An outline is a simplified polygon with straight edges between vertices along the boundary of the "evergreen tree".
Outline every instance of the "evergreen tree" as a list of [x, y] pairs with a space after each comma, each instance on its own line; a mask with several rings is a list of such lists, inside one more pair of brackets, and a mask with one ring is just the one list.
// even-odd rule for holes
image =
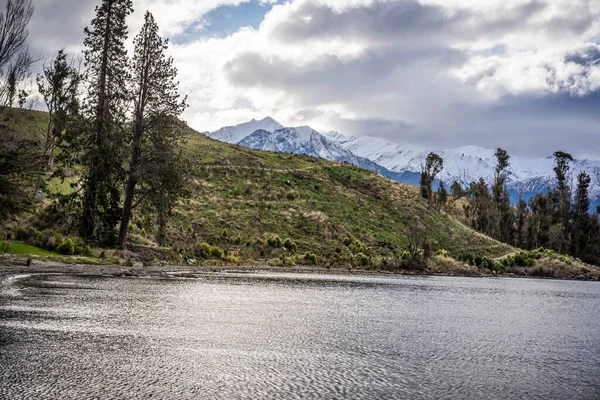
[[526, 229], [526, 222], [529, 214], [528, 209], [527, 203], [521, 194], [517, 205], [516, 228], [515, 246], [521, 248], [525, 247]]
[[179, 167], [180, 156], [176, 149], [180, 138], [177, 118], [184, 110], [186, 106], [185, 100], [180, 100], [178, 92], [177, 71], [173, 65], [173, 59], [167, 56], [168, 40], [164, 40], [159, 36], [158, 27], [152, 14], [146, 11], [144, 25], [134, 40], [135, 47], [132, 68], [132, 91], [134, 98], [134, 112], [131, 133], [131, 152], [126, 189], [118, 242], [121, 247], [125, 248], [130, 220], [136, 194], [136, 187], [141, 181], [145, 189], [139, 195], [152, 197], [150, 203], [154, 205], [159, 215], [159, 226], [163, 227], [166, 217], [176, 198], [183, 188], [182, 176], [183, 172]]
[[513, 218], [508, 191], [506, 187], [506, 181], [508, 174], [508, 170], [510, 157], [505, 150], [498, 148], [494, 154], [497, 160], [497, 164], [495, 168], [495, 174], [494, 183], [492, 187], [492, 199], [494, 207], [494, 216], [493, 237], [506, 243], [511, 243], [513, 234]]
[[84, 53], [88, 96], [85, 104], [84, 111], [88, 123], [84, 133], [83, 144], [84, 152], [82, 161], [86, 169], [83, 181], [83, 212], [81, 220], [81, 235], [105, 244], [112, 244], [116, 239], [116, 225], [121, 216], [120, 204], [121, 190], [124, 178], [123, 162], [125, 154], [127, 133], [126, 128], [126, 112], [129, 99], [128, 86], [128, 61], [125, 44], [128, 34], [126, 20], [133, 10], [131, 0], [103, 0], [101, 5], [96, 8], [96, 16], [85, 30]]
[[492, 213], [492, 201], [488, 187], [482, 177], [478, 182], [472, 182], [469, 186], [467, 193], [467, 198], [469, 201], [469, 205], [466, 209], [467, 217], [470, 221], [471, 226], [475, 229], [485, 234], [489, 234], [491, 225]]
[[581, 172], [577, 178], [577, 185], [574, 202], [572, 210], [573, 221], [571, 239], [571, 253], [575, 256], [581, 258], [584, 251], [588, 246], [588, 241], [592, 231], [591, 218], [589, 212], [590, 202], [588, 194], [589, 187], [591, 180], [590, 176], [585, 172]]
[[443, 207], [446, 203], [448, 199], [448, 193], [443, 182], [440, 182], [440, 184], [437, 193], [437, 201], [439, 208]]
[[551, 203], [548, 197], [543, 194], [539, 193], [530, 200], [530, 204], [531, 214], [527, 222], [527, 239], [526, 243], [527, 247], [531, 249], [541, 247], [547, 247], [550, 241], [550, 229], [552, 221], [552, 212]]
[[440, 156], [435, 153], [430, 152], [427, 157], [424, 165], [421, 172], [420, 181], [421, 193], [422, 197], [428, 200], [432, 200], [433, 194], [432, 185], [438, 173], [440, 173], [443, 169], [443, 160]]
[[557, 221], [562, 225], [562, 234], [558, 239], [558, 243], [556, 243], [556, 250], [563, 252], [568, 250], [569, 236], [570, 202], [571, 194], [569, 186], [567, 183], [567, 174], [570, 168], [569, 163], [573, 161], [572, 155], [558, 150], [554, 155], [556, 163], [556, 167], [553, 168], [556, 175], [557, 183], [556, 197], [557, 203]]
[[60, 50], [55, 58], [51, 60], [50, 64], [43, 69], [43, 74], [38, 75], [37, 80], [38, 90], [44, 99], [47, 106], [49, 117], [49, 121], [46, 130], [46, 134], [44, 146], [44, 153], [48, 158], [48, 166], [51, 170], [54, 166], [54, 152], [58, 141], [66, 128], [69, 119], [79, 113], [78, 91], [81, 78], [80, 72], [67, 62], [67, 56], [64, 50]]

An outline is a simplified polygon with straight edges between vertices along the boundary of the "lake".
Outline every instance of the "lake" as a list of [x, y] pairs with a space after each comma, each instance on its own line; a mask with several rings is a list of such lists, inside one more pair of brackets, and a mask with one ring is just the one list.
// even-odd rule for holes
[[600, 399], [600, 283], [587, 282], [499, 278], [405, 277], [255, 273], [251, 274], [214, 274], [191, 279], [116, 278], [57, 275], [18, 275], [5, 280], [0, 287], [0, 399], [440, 399]]

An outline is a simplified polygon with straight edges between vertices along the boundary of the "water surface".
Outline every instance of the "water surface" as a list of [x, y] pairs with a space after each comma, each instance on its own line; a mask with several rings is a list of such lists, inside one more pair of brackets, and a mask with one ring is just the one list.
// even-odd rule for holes
[[143, 279], [49, 275], [17, 276], [0, 285], [0, 399], [400, 399], [479, 399], [510, 398], [539, 399], [600, 399], [600, 287], [599, 283], [519, 279], [372, 277], [281, 274], [224, 274], [192, 279]]

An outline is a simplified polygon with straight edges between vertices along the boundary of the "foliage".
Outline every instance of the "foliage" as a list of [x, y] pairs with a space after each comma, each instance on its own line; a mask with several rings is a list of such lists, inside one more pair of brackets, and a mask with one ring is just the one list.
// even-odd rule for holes
[[422, 197], [428, 200], [433, 200], [433, 194], [432, 185], [436, 177], [443, 169], [443, 160], [440, 156], [432, 152], [426, 157], [425, 164], [422, 168], [420, 180], [421, 192]]
[[125, 46], [128, 34], [126, 20], [133, 10], [131, 0], [104, 0], [96, 9], [96, 14], [89, 27], [85, 27], [84, 51], [87, 93], [82, 111], [85, 118], [82, 131], [81, 144], [81, 162], [85, 168], [83, 180], [83, 210], [80, 223], [80, 231], [83, 237], [89, 238], [104, 244], [114, 244], [117, 239], [116, 224], [121, 218], [121, 189], [125, 175], [123, 167], [126, 147], [126, 127], [128, 102], [130, 98], [128, 61]]
[[75, 245], [72, 239], [68, 238], [62, 243], [58, 246], [57, 251], [59, 254], [66, 255], [74, 255], [75, 253]]
[[134, 207], [134, 198], [139, 203], [145, 200], [146, 208], [153, 208], [158, 215], [157, 221], [159, 225], [159, 241], [162, 241], [166, 227], [166, 220], [179, 196], [185, 194], [184, 183], [184, 158], [179, 150], [181, 136], [177, 118], [187, 107], [185, 100], [180, 100], [178, 92], [177, 71], [173, 64], [173, 59], [166, 55], [168, 48], [168, 40], [163, 40], [158, 33], [158, 27], [151, 12], [146, 12], [145, 21], [140, 32], [134, 40], [134, 54], [132, 62], [132, 75], [134, 103], [134, 118], [131, 130], [131, 151], [118, 242], [121, 247], [126, 248], [128, 223]]

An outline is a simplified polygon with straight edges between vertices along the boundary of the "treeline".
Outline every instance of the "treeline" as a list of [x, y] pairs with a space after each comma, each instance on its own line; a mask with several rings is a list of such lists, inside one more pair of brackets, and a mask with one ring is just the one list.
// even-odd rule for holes
[[510, 157], [505, 150], [498, 148], [495, 153], [496, 163], [493, 182], [490, 186], [483, 178], [464, 187], [455, 180], [450, 189], [454, 197], [451, 205], [447, 205], [448, 195], [445, 185], [441, 182], [437, 193], [433, 193], [432, 185], [438, 175], [443, 169], [443, 159], [435, 153], [429, 153], [421, 173], [421, 193], [423, 197], [441, 207], [445, 207], [450, 211], [462, 197], [466, 200], [462, 206], [462, 210], [469, 225], [474, 229], [491, 237], [519, 248], [530, 250], [541, 248], [548, 248], [563, 254], [569, 254], [586, 262], [600, 265], [600, 205], [593, 214], [589, 214], [590, 202], [589, 193], [590, 177], [585, 171], [578, 174], [576, 187], [572, 189], [567, 179], [573, 157], [569, 154], [561, 151], [554, 152], [556, 184], [554, 188], [546, 193], [539, 193], [527, 202], [521, 195], [516, 207], [511, 205], [507, 185], [507, 179], [510, 169]]
[[[128, 55], [125, 44], [128, 37], [127, 17], [133, 12], [131, 0], [104, 0], [95, 8], [95, 16], [84, 32], [85, 36], [83, 57], [77, 62], [62, 50], [44, 65], [43, 73], [37, 77], [38, 89], [48, 108], [49, 120], [41, 155], [32, 143], [16, 143], [12, 146], [2, 146], [0, 157], [0, 187], [3, 193], [0, 199], [0, 213], [5, 216], [19, 212], [27, 202], [35, 202], [46, 177], [66, 179], [76, 171], [81, 177], [72, 184], [72, 191], [58, 196], [53, 205], [45, 210], [44, 223], [49, 226], [61, 226], [77, 231], [86, 241], [106, 246], [118, 245], [125, 248], [133, 209], [142, 209], [144, 214], [156, 216], [158, 242], [164, 241], [167, 219], [177, 199], [185, 193], [185, 177], [181, 143], [183, 132], [178, 118], [187, 106], [185, 98], [181, 98], [178, 92], [177, 71], [167, 53], [169, 43], [159, 35], [159, 29], [152, 14], [146, 11], [143, 27], [135, 38], [133, 55]], [[20, 60], [20, 79], [24, 80], [33, 61], [26, 48], [27, 28], [34, 10], [30, 0], [9, 0], [0, 21], [0, 66], [9, 66], [4, 84], [1, 113], [13, 106], [18, 80], [11, 78], [12, 65]], [[28, 199], [18, 181], [26, 176], [36, 176], [32, 199]], [[32, 163], [25, 155], [35, 158], [38, 162]], [[4, 173], [3, 167], [12, 168]]]

